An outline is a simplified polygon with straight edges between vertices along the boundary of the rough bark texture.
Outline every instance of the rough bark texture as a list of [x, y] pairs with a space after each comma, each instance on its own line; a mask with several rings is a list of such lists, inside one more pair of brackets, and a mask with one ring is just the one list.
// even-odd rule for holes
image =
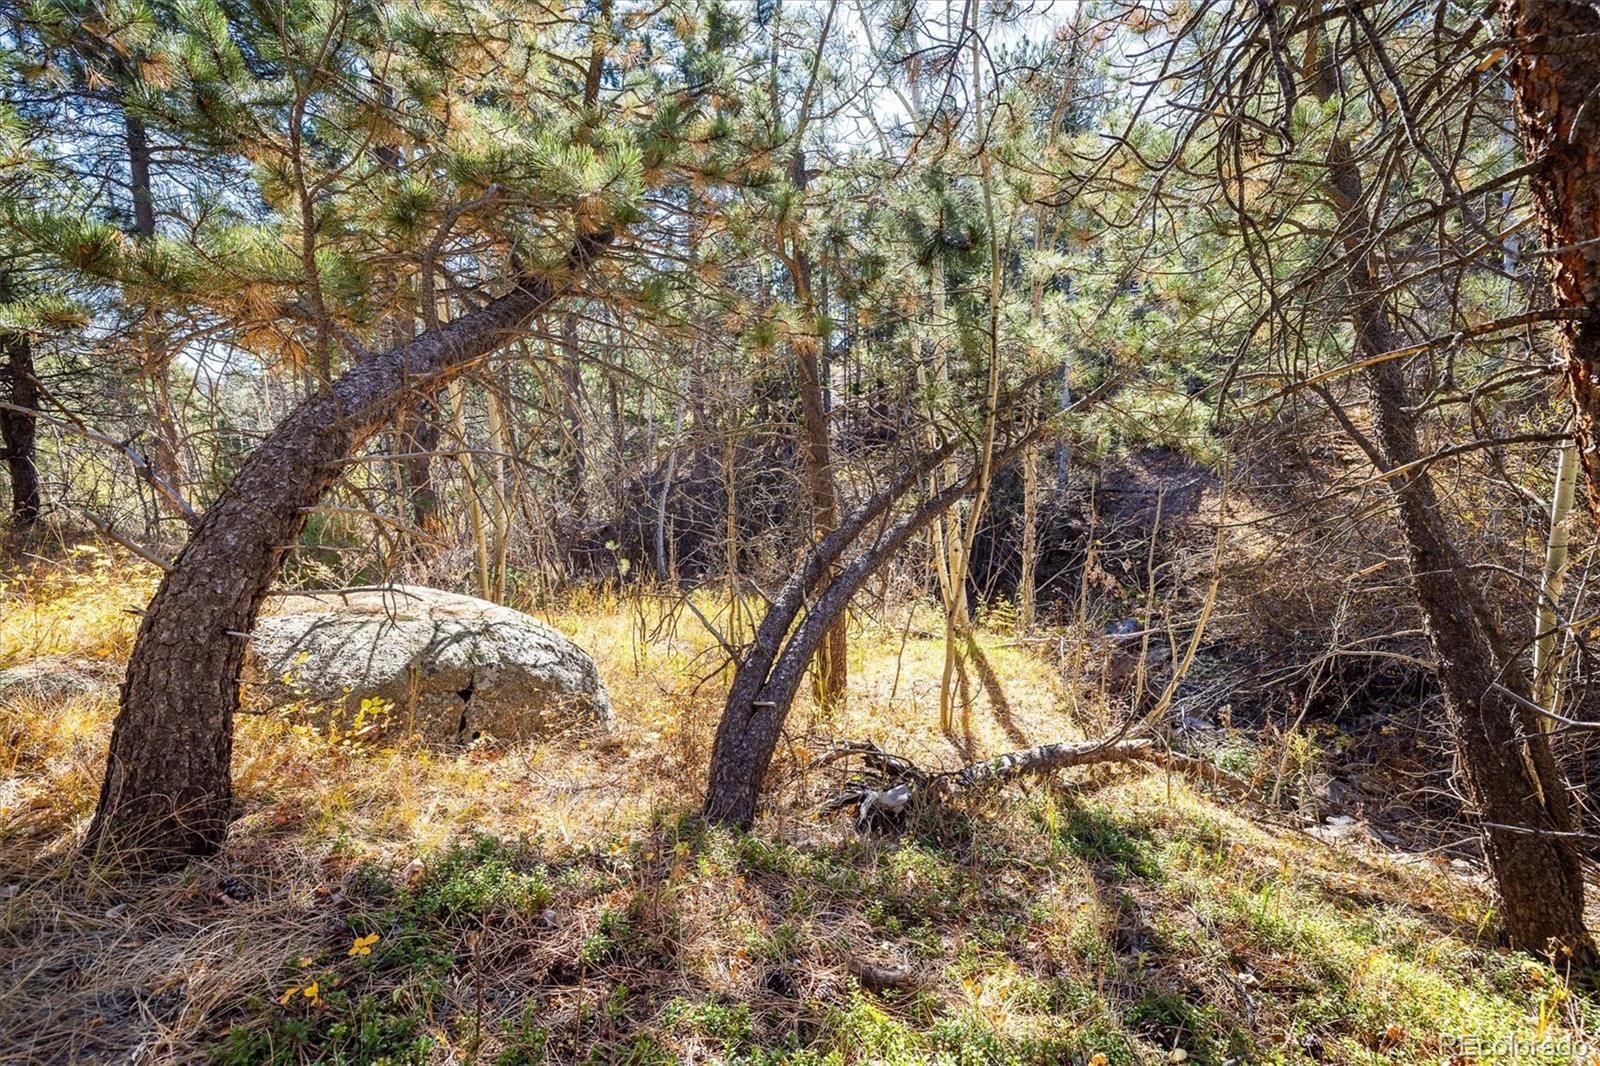
[[[1500, 685], [1526, 686], [1514, 664], [1502, 660], [1488, 612], [1448, 532], [1420, 444], [1415, 412], [1402, 360], [1375, 358], [1400, 347], [1390, 326], [1371, 256], [1370, 208], [1361, 172], [1347, 145], [1336, 141], [1329, 156], [1328, 182], [1338, 217], [1336, 236], [1350, 263], [1344, 281], [1370, 402], [1374, 443], [1387, 469], [1408, 468], [1409, 472], [1390, 479], [1420, 610], [1436, 666], [1469, 797], [1483, 825], [1482, 841], [1500, 900], [1504, 930], [1515, 944], [1542, 953], [1566, 949], [1587, 959], [1594, 949], [1583, 920], [1583, 879], [1578, 857], [1569, 838], [1554, 835], [1572, 830], [1571, 799], [1543, 733], [1523, 720], [1527, 715]], [[1314, 89], [1325, 100], [1338, 91], [1331, 59], [1320, 70]]]
[[411, 563], [422, 564], [433, 557], [442, 526], [439, 514], [439, 495], [433, 468], [433, 453], [437, 451], [441, 434], [440, 415], [435, 399], [430, 397], [420, 400], [402, 415], [400, 435], [402, 483], [415, 533], [407, 538], [405, 551]]
[[36, 461], [36, 418], [32, 413], [38, 404], [38, 390], [32, 356], [31, 338], [24, 332], [0, 333], [0, 394], [10, 406], [27, 410], [0, 409], [0, 454], [5, 458], [11, 486], [11, 519], [16, 528], [27, 529], [37, 521], [42, 506]]
[[[709, 820], [745, 828], [754, 821], [761, 786], [790, 708], [809, 663], [862, 584], [913, 537], [976, 488], [981, 474], [976, 469], [889, 523], [886, 514], [920, 482], [955, 453], [954, 444], [946, 444], [908, 467], [896, 480], [847, 517], [811, 549], [765, 613], [749, 650], [737, 668], [714, 741], [704, 812]], [[887, 523], [868, 545], [841, 567], [838, 563], [867, 527], [883, 518]], [[1040, 426], [994, 456], [997, 463], [1007, 462], [1044, 433]], [[819, 590], [808, 605], [807, 593], [814, 588]]]
[[1589, 316], [1561, 322], [1560, 335], [1575, 412], [1575, 433], [1588, 486], [1591, 510], [1600, 520], [1600, 99], [1600, 6], [1580, 0], [1506, 0], [1503, 9], [1504, 29], [1513, 42], [1509, 74], [1517, 120], [1528, 160], [1536, 166], [1529, 182], [1545, 247], [1553, 251], [1548, 263], [1557, 306], [1590, 311]]
[[[238, 681], [248, 633], [286, 551], [297, 541], [307, 515], [355, 449], [394, 415], [416, 385], [436, 386], [521, 333], [528, 318], [546, 307], [565, 290], [566, 282], [526, 281], [483, 308], [360, 363], [291, 412], [254, 453], [202, 519], [159, 588], [144, 617], [130, 661], [113, 730], [104, 785], [86, 843], [88, 851], [148, 865], [215, 851], [222, 844], [232, 812], [230, 765], [233, 715], [239, 702]], [[568, 278], [584, 270], [610, 240], [609, 231], [581, 238], [568, 254]]]
[[141, 119], [124, 111], [127, 150], [129, 157], [131, 194], [134, 210], [134, 234], [144, 238], [154, 237], [156, 230], [156, 221], [151, 182], [151, 150], [145, 125]]

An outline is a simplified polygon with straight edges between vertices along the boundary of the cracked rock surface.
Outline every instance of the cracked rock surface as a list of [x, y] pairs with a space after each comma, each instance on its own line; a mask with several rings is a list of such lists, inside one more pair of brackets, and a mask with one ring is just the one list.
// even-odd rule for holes
[[476, 598], [419, 586], [396, 585], [361, 590], [293, 593], [270, 598], [251, 638], [244, 671], [247, 700], [257, 708], [270, 709], [297, 703], [320, 707], [323, 720], [339, 719], [342, 728], [352, 728], [363, 699], [380, 696], [394, 707], [367, 735], [405, 736], [413, 732], [432, 740], [467, 743], [486, 737], [507, 741], [549, 736], [577, 726], [614, 727], [611, 701], [590, 656], [555, 629], [523, 613]]

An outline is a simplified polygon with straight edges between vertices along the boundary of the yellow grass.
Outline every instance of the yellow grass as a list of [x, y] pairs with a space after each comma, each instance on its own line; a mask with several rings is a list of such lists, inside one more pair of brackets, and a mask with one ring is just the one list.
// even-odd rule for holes
[[[87, 865], [73, 850], [95, 799], [115, 692], [0, 699], [0, 1030], [3, 1061], [104, 1062], [136, 1050], [144, 1061], [368, 1061], [338, 1026], [375, 1007], [391, 1061], [671, 1061], [918, 1062], [927, 1060], [1156, 1063], [1178, 1048], [1198, 1062], [1224, 1062], [1234, 1042], [1286, 1062], [1308, 1061], [1313, 1041], [1328, 1062], [1447, 1061], [1452, 1039], [1577, 1040], [1590, 1030], [1589, 1008], [1546, 965], [1497, 951], [1478, 936], [1490, 921], [1482, 888], [1436, 863], [1326, 847], [1201, 796], [1180, 779], [1120, 769], [1004, 793], [898, 839], [860, 838], [846, 820], [813, 814], [838, 781], [813, 760], [830, 738], [869, 739], [932, 768], [1080, 733], [1069, 710], [1089, 696], [1008, 632], [981, 632], [968, 671], [968, 709], [957, 737], [938, 733], [939, 625], [930, 610], [904, 605], [853, 626], [850, 700], [826, 714], [802, 699], [772, 769], [767, 812], [748, 839], [704, 831], [693, 823], [726, 671], [714, 638], [670, 597], [609, 593], [579, 595], [543, 616], [593, 653], [618, 710], [617, 732], [486, 751], [337, 747], [274, 716], [243, 716], [236, 731], [235, 780], [242, 811], [223, 853], [177, 874], [139, 879]], [[85, 550], [0, 587], [0, 666], [52, 658], [115, 664], [126, 655], [154, 573], [118, 558]], [[511, 849], [495, 883], [546, 878], [550, 898], [533, 907], [504, 902], [491, 885], [460, 919], [416, 918], [404, 880], [432, 877], [467, 838]], [[860, 990], [844, 970], [852, 956], [913, 964], [922, 991], [879, 998]], [[718, 628], [730, 628], [725, 604], [699, 603]], [[248, 885], [248, 900], [219, 896], [231, 878]]]

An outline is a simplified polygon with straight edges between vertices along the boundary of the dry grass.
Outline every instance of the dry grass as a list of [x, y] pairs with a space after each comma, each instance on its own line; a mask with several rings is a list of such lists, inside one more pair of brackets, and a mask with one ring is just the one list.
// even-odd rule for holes
[[[270, 716], [241, 720], [234, 764], [242, 813], [224, 853], [172, 876], [136, 879], [85, 864], [73, 851], [95, 797], [114, 695], [108, 690], [8, 698], [0, 707], [0, 914], [0, 1060], [22, 1062], [731, 1061], [1157, 1063], [1179, 1048], [1194, 1062], [1449, 1062], [1452, 1036], [1558, 1043], [1587, 1034], [1590, 1008], [1548, 966], [1494, 949], [1478, 935], [1490, 922], [1480, 888], [1440, 864], [1326, 846], [1219, 806], [1179, 781], [1121, 769], [1009, 793], [919, 825], [897, 840], [869, 839], [809, 813], [835, 783], [810, 762], [828, 736], [870, 739], [933, 766], [1076, 733], [1064, 709], [1082, 696], [1025, 647], [996, 632], [981, 636], [962, 735], [938, 734], [936, 684], [942, 653], [931, 614], [857, 624], [849, 704], [827, 715], [800, 705], [775, 767], [771, 810], [749, 837], [708, 831], [693, 818], [723, 680], [705, 627], [667, 600], [590, 594], [545, 615], [594, 654], [619, 711], [618, 732], [487, 752], [338, 748]], [[0, 667], [52, 657], [114, 667], [126, 653], [151, 573], [109, 557], [85, 553], [0, 588]], [[913, 964], [921, 988], [880, 997], [860, 990], [844, 969], [850, 957]]]

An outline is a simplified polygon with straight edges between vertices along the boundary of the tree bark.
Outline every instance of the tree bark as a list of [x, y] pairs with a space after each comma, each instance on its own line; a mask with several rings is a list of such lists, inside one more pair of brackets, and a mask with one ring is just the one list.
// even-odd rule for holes
[[142, 119], [128, 112], [124, 105], [124, 120], [129, 161], [131, 195], [134, 211], [134, 233], [141, 238], [152, 238], [156, 232], [156, 220], [151, 182], [151, 151], [146, 127]]
[[[868, 545], [841, 567], [840, 560], [870, 524], [877, 522], [934, 470], [954, 456], [956, 446], [949, 442], [908, 466], [897, 479], [844, 519], [812, 547], [770, 605], [743, 660], [737, 666], [714, 741], [704, 811], [708, 820], [743, 828], [753, 823], [762, 784], [784, 723], [809, 661], [861, 586], [910, 539], [978, 487], [983, 475], [977, 467], [886, 525]], [[1006, 463], [1044, 434], [1041, 425], [992, 457], [995, 463]], [[816, 586], [820, 590], [808, 605], [808, 592]]]
[[[1545, 562], [1540, 580], [1534, 617], [1534, 649], [1532, 671], [1532, 697], [1537, 704], [1552, 712], [1559, 712], [1562, 701], [1561, 673], [1564, 656], [1560, 653], [1563, 640], [1560, 610], [1564, 580], [1569, 560], [1569, 518], [1574, 502], [1578, 465], [1578, 450], [1575, 441], [1567, 439], [1559, 450], [1550, 510]], [[1547, 730], [1555, 723], [1549, 719], [1543, 719], [1540, 724]]]
[[36, 418], [34, 414], [38, 401], [38, 387], [32, 355], [31, 338], [26, 332], [8, 332], [0, 335], [0, 378], [9, 407], [0, 409], [0, 452], [5, 458], [11, 486], [11, 520], [16, 528], [26, 530], [36, 523], [42, 509], [36, 459]]
[[510, 292], [438, 329], [361, 362], [293, 410], [270, 434], [203, 517], [146, 610], [130, 660], [113, 729], [103, 789], [85, 844], [89, 852], [143, 865], [165, 865], [219, 849], [232, 814], [230, 767], [233, 715], [239, 704], [238, 680], [247, 638], [263, 597], [305, 524], [306, 515], [357, 448], [395, 414], [417, 386], [435, 389], [522, 332], [529, 317], [548, 307], [611, 241], [607, 230], [582, 236], [569, 251], [561, 280], [520, 280]]
[[1550, 275], [1556, 306], [1587, 310], [1588, 316], [1563, 321], [1558, 328], [1575, 415], [1574, 430], [1587, 483], [1590, 510], [1600, 521], [1600, 113], [1596, 100], [1600, 76], [1600, 7], [1577, 0], [1504, 0], [1502, 19], [1506, 35], [1514, 41], [1509, 77], [1517, 120], [1528, 160], [1536, 166], [1530, 180], [1536, 216], [1546, 249], [1551, 250]]
[[[803, 418], [802, 455], [814, 537], [822, 537], [836, 527], [840, 512], [831, 452], [828, 407], [825, 396], [826, 385], [819, 361], [818, 304], [812, 287], [811, 264], [800, 235], [804, 214], [804, 194], [809, 178], [804, 142], [824, 49], [838, 8], [838, 0], [830, 0], [811, 63], [809, 79], [800, 102], [792, 135], [794, 147], [789, 163], [791, 185], [801, 194], [800, 204], [795, 208], [797, 219], [776, 234], [776, 248], [791, 278], [795, 298], [810, 327], [794, 343]], [[847, 619], [842, 613], [816, 650], [814, 692], [819, 702], [826, 705], [841, 699], [848, 688], [847, 643]], [[769, 104], [775, 123], [780, 115], [778, 64], [782, 18], [781, 0], [773, 5]], [[789, 248], [785, 255], [784, 229], [788, 228]]]
[[[813, 328], [794, 342], [804, 426], [804, 466], [814, 534], [821, 536], [834, 529], [839, 520], [839, 508], [831, 454], [829, 425], [819, 361], [820, 338], [816, 332], [818, 309], [813, 291], [809, 256], [795, 236], [791, 261], [795, 295]], [[815, 666], [816, 695], [823, 705], [842, 699], [848, 684], [847, 645], [847, 620], [843, 613], [817, 649]], [[802, 193], [807, 183], [804, 151], [797, 147], [793, 159], [791, 180]]]
[[[1328, 157], [1328, 186], [1337, 216], [1335, 238], [1351, 261], [1344, 283], [1370, 404], [1374, 444], [1386, 469], [1407, 471], [1390, 479], [1420, 612], [1435, 661], [1446, 714], [1457, 745], [1468, 795], [1482, 824], [1483, 845], [1500, 900], [1505, 934], [1517, 945], [1539, 953], [1569, 952], [1588, 960], [1595, 949], [1583, 921], [1583, 874], [1569, 834], [1575, 827], [1571, 799], [1546, 738], [1508, 691], [1526, 695], [1526, 681], [1514, 662], [1503, 661], [1488, 610], [1448, 532], [1420, 444], [1414, 405], [1401, 360], [1378, 357], [1397, 348], [1371, 252], [1372, 230], [1366, 186], [1349, 145], [1335, 139]], [[1324, 101], [1339, 91], [1331, 52], [1317, 70], [1312, 89]]]
[[401, 461], [402, 483], [413, 527], [422, 535], [406, 537], [406, 553], [412, 563], [421, 564], [432, 558], [442, 530], [439, 495], [433, 464], [434, 453], [438, 450], [441, 433], [440, 416], [435, 396], [419, 400], [401, 415], [400, 450], [404, 457]]
[[587, 445], [583, 403], [584, 390], [579, 342], [579, 322], [576, 313], [568, 312], [562, 318], [561, 337], [560, 386], [561, 390], [560, 405], [567, 436], [564, 446], [567, 451], [565, 474], [569, 511], [566, 533], [569, 572], [575, 569], [580, 545], [587, 533], [589, 524], [589, 503], [587, 493]]
[[[164, 350], [153, 333], [160, 328], [160, 315], [154, 308], [148, 308], [139, 315], [137, 334], [143, 338], [143, 369], [150, 387], [149, 406], [154, 429], [154, 439], [150, 454], [151, 464], [160, 478], [182, 494], [187, 481], [179, 423], [172, 400], [168, 377], [172, 364], [172, 354]], [[143, 242], [156, 237], [157, 223], [152, 184], [152, 153], [147, 127], [143, 119], [129, 112], [124, 98], [122, 105], [133, 211], [133, 235]], [[189, 518], [183, 508], [165, 494], [157, 493], [156, 501], [173, 516], [181, 520]]]

